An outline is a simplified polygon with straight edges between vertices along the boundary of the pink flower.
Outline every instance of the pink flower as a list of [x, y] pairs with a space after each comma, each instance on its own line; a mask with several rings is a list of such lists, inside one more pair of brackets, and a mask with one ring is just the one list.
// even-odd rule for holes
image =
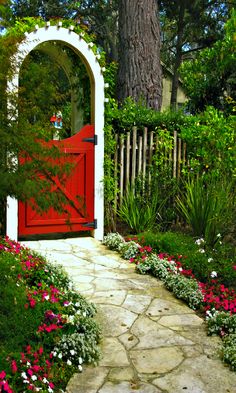
[[15, 360], [12, 360], [11, 365], [12, 372], [15, 373], [18, 371], [17, 364]]
[[235, 266], [234, 264], [233, 269], [236, 270], [236, 265]]
[[9, 393], [13, 393], [13, 391], [10, 387], [7, 381], [4, 381], [1, 383], [4, 390], [4, 392]]
[[4, 379], [6, 376], [6, 375], [5, 371], [1, 371], [0, 374], [0, 379]]
[[43, 353], [43, 347], [40, 347], [38, 351], [39, 355], [42, 355]]

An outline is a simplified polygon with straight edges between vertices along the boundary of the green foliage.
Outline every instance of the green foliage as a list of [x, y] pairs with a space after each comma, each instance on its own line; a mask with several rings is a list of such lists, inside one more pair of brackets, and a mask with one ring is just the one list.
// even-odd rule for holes
[[216, 335], [236, 334], [236, 315], [230, 315], [230, 313], [224, 312], [216, 312], [214, 316], [207, 319], [207, 323], [208, 333], [210, 335], [218, 334]]
[[216, 271], [218, 275], [218, 279], [227, 287], [231, 288], [235, 288], [236, 278], [236, 272], [233, 267], [235, 259], [235, 252], [234, 247], [228, 245], [221, 241], [221, 237], [218, 237], [218, 241], [215, 245], [213, 250], [212, 247], [208, 247], [203, 239], [198, 239], [196, 240], [188, 234], [184, 234], [180, 232], [173, 232], [169, 231], [165, 232], [150, 232], [152, 231], [138, 234], [137, 239], [140, 244], [151, 246], [154, 252], [167, 254], [180, 261], [185, 269], [191, 269], [195, 277], [202, 282], [207, 282], [211, 277], [211, 272]]
[[222, 358], [225, 363], [229, 364], [230, 368], [235, 371], [236, 369], [236, 315], [231, 315], [225, 312], [216, 312], [213, 317], [208, 318], [207, 322], [208, 334], [212, 335], [216, 334], [222, 337], [223, 340], [221, 352], [222, 352]]
[[137, 265], [137, 270], [144, 274], [147, 272], [159, 278], [164, 282], [165, 286], [173, 292], [177, 298], [184, 300], [191, 308], [196, 309], [201, 308], [203, 300], [203, 296], [199, 288], [198, 283], [196, 279], [191, 279], [179, 274], [175, 274], [175, 264], [171, 265], [169, 261], [160, 258], [154, 254], [151, 254], [141, 263]]
[[190, 254], [196, 253], [198, 251], [198, 247], [194, 242], [192, 236], [178, 232], [173, 232], [169, 231], [163, 232], [152, 232], [151, 231], [147, 232], [141, 233], [137, 235], [138, 241], [142, 244], [144, 244], [152, 247], [153, 251], [160, 253], [165, 253], [176, 256], [179, 255], [186, 256]]
[[[28, 360], [32, 354], [32, 365], [36, 364], [37, 348], [41, 348], [42, 359], [38, 360], [41, 369], [46, 359], [52, 356], [50, 376], [55, 384], [55, 391], [65, 387], [74, 372], [78, 370], [82, 371], [82, 363], [96, 363], [100, 357], [100, 352], [97, 345], [102, 333], [93, 318], [96, 310], [94, 305], [87, 302], [85, 298], [74, 291], [66, 273], [62, 269], [50, 264], [42, 257], [36, 253], [31, 254], [30, 250], [21, 248], [19, 244], [12, 242], [8, 239], [1, 239], [0, 265], [0, 369], [6, 371], [9, 383], [14, 391], [21, 389], [22, 381], [21, 371], [25, 371], [22, 356], [26, 348]], [[13, 358], [18, 369], [14, 376], [10, 365]], [[52, 330], [43, 331], [38, 327], [53, 326]], [[63, 326], [59, 329], [55, 329], [55, 324], [59, 324], [58, 320]], [[49, 299], [53, 292], [57, 297]], [[29, 304], [29, 299], [36, 301]], [[43, 294], [49, 294], [44, 299]]]
[[35, 338], [35, 334], [40, 323], [45, 307], [43, 304], [36, 309], [26, 309], [25, 305], [27, 301], [25, 286], [21, 284], [17, 283], [16, 276], [20, 273], [21, 269], [15, 257], [9, 253], [1, 253], [0, 256], [0, 344], [2, 364], [0, 361], [0, 368], [4, 368], [5, 358], [4, 354], [12, 355], [20, 351], [25, 344], [26, 334], [29, 342]]
[[[205, 112], [197, 116], [190, 117], [187, 126], [181, 126], [180, 137], [187, 143], [190, 168], [193, 173], [201, 174], [210, 172], [211, 175], [215, 177], [222, 178], [222, 175], [231, 177], [236, 175], [236, 167], [235, 130], [236, 120], [234, 116], [226, 117], [216, 109], [212, 107], [208, 107]], [[188, 167], [184, 172], [188, 172]]]
[[181, 125], [183, 126], [188, 124], [190, 119], [186, 116], [180, 111], [174, 112], [169, 111], [161, 112], [151, 109], [146, 107], [142, 101], [135, 103], [131, 97], [128, 97], [119, 108], [118, 103], [114, 100], [112, 103], [112, 108], [109, 110], [112, 112], [113, 122], [112, 121], [114, 128], [118, 131], [128, 131], [134, 126], [150, 126], [153, 131], [156, 127], [163, 130], [166, 129], [170, 133], [175, 130], [178, 131]]
[[127, 241], [129, 242], [124, 242], [120, 243], [118, 250], [122, 257], [125, 259], [129, 260], [130, 258], [134, 258], [137, 254], [139, 249], [139, 245], [133, 241]]
[[114, 250], [118, 251], [119, 248], [121, 244], [125, 242], [125, 241], [122, 236], [118, 233], [109, 233], [104, 237], [103, 244], [105, 245], [111, 249]]
[[231, 370], [232, 370], [236, 371], [236, 334], [230, 334], [223, 339], [223, 361], [226, 363], [230, 365]]
[[150, 229], [154, 227], [157, 221], [159, 206], [160, 205], [159, 196], [157, 192], [152, 194], [153, 195], [148, 195], [148, 191], [143, 188], [139, 189], [133, 185], [129, 185], [126, 190], [124, 195], [122, 199], [122, 203], [118, 209], [117, 213], [121, 220], [128, 224], [129, 226], [135, 233]]
[[177, 198], [177, 208], [191, 227], [194, 236], [204, 238], [208, 245], [214, 246], [218, 239], [217, 234], [225, 234], [232, 229], [234, 201], [232, 185], [223, 182], [215, 181], [214, 179], [206, 181], [204, 177], [188, 180], [185, 184], [185, 193]]
[[236, 57], [235, 52], [236, 44], [235, 40], [236, 22], [236, 12], [233, 10], [231, 17], [225, 26], [226, 30], [224, 39], [215, 43], [212, 47], [200, 51], [193, 60], [183, 62], [181, 69], [181, 75], [187, 95], [190, 99], [190, 105], [194, 111], [202, 111], [206, 106], [211, 105], [228, 111], [231, 108], [227, 104], [227, 98], [230, 97], [235, 100], [236, 89], [235, 88], [235, 63]]

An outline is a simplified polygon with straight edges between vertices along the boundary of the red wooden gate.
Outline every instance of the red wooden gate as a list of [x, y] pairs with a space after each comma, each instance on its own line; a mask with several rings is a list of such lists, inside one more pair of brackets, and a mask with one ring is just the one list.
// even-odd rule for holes
[[73, 167], [71, 173], [63, 184], [56, 178], [54, 182], [53, 191], [59, 189], [64, 195], [68, 201], [68, 205], [66, 207], [67, 213], [60, 214], [51, 207], [47, 213], [40, 214], [33, 210], [29, 203], [25, 203], [19, 202], [18, 225], [18, 233], [19, 237], [29, 235], [69, 232], [73, 232], [89, 230], [95, 228], [94, 211], [94, 151], [95, 145], [94, 126], [88, 125], [81, 129], [78, 133], [71, 137], [62, 141], [53, 141], [52, 143], [58, 146], [64, 153], [68, 154], [68, 158], [69, 162], [73, 162]]

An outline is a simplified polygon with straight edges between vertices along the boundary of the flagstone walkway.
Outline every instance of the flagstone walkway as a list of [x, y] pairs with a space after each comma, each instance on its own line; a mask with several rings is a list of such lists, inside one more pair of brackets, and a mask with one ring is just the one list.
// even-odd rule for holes
[[68, 384], [67, 393], [184, 393], [236, 393], [236, 373], [231, 372], [220, 360], [218, 354], [220, 339], [216, 337], [207, 337], [205, 323], [194, 312], [165, 289], [162, 282], [148, 275], [143, 276], [135, 272], [135, 267], [128, 262], [121, 259], [117, 253], [109, 250], [99, 242], [91, 238], [77, 238], [73, 239], [36, 241], [22, 243], [48, 257], [48, 260], [55, 261], [63, 266], [74, 281], [76, 289], [97, 305], [98, 312], [97, 319], [103, 329], [103, 339], [101, 346], [103, 356], [97, 368], [86, 366], [81, 374], [75, 374]]

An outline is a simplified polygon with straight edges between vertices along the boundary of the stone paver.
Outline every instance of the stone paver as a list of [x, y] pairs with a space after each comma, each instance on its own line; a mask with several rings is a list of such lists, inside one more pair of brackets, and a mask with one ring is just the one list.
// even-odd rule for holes
[[24, 242], [27, 246], [40, 252], [50, 260], [64, 267], [74, 282], [76, 290], [82, 294], [97, 305], [97, 320], [103, 329], [103, 339], [101, 343], [102, 358], [98, 367], [86, 366], [81, 374], [75, 374], [68, 384], [66, 393], [184, 393], [236, 393], [236, 374], [225, 367], [219, 358], [220, 338], [207, 336], [204, 322], [191, 309], [165, 289], [162, 282], [150, 276], [143, 276], [136, 273], [133, 265], [121, 259], [119, 255], [92, 238], [74, 238], [61, 240]]

